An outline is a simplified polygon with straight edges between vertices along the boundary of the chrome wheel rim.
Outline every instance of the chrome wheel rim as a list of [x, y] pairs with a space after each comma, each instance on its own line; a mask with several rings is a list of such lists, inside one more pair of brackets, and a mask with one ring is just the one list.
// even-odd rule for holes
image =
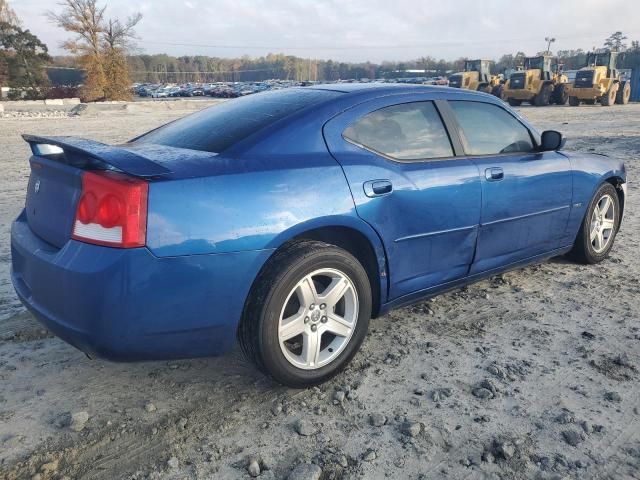
[[615, 219], [615, 204], [612, 197], [608, 194], [604, 194], [597, 202], [592, 214], [590, 226], [590, 240], [593, 250], [597, 253], [602, 253], [610, 244], [614, 235]]
[[352, 281], [345, 273], [335, 269], [323, 268], [312, 272], [300, 280], [291, 291], [287, 297], [281, 312], [278, 325], [278, 338], [281, 350], [288, 362], [298, 368], [309, 370], [318, 369], [328, 364], [338, 357], [349, 343], [355, 329], [358, 317], [358, 298], [356, 289]]

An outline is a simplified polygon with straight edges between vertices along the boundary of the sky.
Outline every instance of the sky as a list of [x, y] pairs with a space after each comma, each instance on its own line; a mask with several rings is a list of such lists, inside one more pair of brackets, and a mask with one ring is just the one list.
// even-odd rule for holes
[[[103, 0], [108, 16], [123, 18], [138, 11], [144, 16], [136, 30], [139, 39], [137, 44], [141, 53], [166, 53], [172, 55], [205, 55], [222, 57], [261, 56], [270, 53], [284, 53], [307, 58], [360, 62], [402, 61], [428, 56], [450, 60], [462, 57], [494, 59], [505, 53], [521, 51], [531, 55], [546, 49], [545, 36], [556, 38], [551, 50], [586, 49], [602, 46], [604, 39], [617, 30], [623, 31], [631, 40], [640, 40], [640, 0], [540, 0], [527, 2], [506, 0], [298, 0]], [[61, 11], [56, 0], [8, 0], [27, 28], [47, 44], [53, 55], [63, 54], [60, 44], [70, 35], [49, 22], [44, 14], [48, 10]]]

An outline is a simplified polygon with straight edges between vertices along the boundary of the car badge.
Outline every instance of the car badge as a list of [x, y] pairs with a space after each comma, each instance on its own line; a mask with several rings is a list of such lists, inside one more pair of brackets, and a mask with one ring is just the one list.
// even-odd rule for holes
[[40, 187], [40, 179], [39, 179], [35, 182], [34, 189], [34, 190], [36, 194], [39, 193]]

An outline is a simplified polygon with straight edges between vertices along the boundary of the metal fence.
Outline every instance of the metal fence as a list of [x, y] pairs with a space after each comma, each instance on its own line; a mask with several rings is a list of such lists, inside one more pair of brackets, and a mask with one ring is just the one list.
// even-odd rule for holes
[[633, 69], [631, 77], [631, 101], [637, 102], [640, 101], [640, 65]]

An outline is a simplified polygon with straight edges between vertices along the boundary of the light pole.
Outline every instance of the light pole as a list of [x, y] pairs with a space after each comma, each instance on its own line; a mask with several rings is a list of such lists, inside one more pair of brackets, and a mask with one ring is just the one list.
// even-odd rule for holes
[[551, 43], [553, 43], [557, 40], [553, 37], [545, 37], [545, 41], [547, 42], [547, 53], [549, 54], [551, 53], [550, 48]]

